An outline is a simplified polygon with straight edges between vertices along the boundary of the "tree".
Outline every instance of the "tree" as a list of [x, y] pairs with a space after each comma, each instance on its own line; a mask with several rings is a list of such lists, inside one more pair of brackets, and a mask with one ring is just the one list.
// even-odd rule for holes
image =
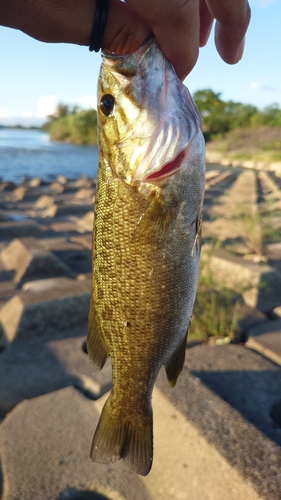
[[194, 93], [193, 97], [198, 108], [202, 116], [203, 122], [203, 129], [204, 135], [207, 140], [216, 135], [226, 133], [230, 128], [229, 119], [229, 115], [225, 108], [225, 102], [221, 98], [221, 93], [216, 93], [210, 89], [200, 90]]

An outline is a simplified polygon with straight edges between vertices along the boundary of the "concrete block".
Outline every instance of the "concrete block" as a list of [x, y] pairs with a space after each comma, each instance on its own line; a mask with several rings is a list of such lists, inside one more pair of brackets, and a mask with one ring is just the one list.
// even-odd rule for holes
[[16, 185], [15, 183], [8, 181], [3, 181], [5, 182], [0, 182], [0, 191], [4, 191], [2, 192], [9, 191], [13, 191], [15, 189]]
[[34, 204], [34, 207], [40, 209], [42, 209], [50, 206], [54, 204], [55, 200], [54, 196], [46, 195], [41, 195]]
[[57, 183], [58, 181], [59, 183], [64, 185], [67, 184], [68, 179], [63, 175], [58, 175], [56, 179]]
[[87, 234], [83, 235], [71, 236], [70, 239], [71, 242], [74, 242], [91, 251], [92, 251], [92, 234]]
[[219, 206], [217, 211], [224, 217], [229, 218], [244, 214], [255, 215], [257, 210], [257, 204], [258, 198], [256, 173], [253, 171], [243, 171], [237, 178], [226, 194], [221, 197], [221, 206]]
[[238, 326], [243, 332], [247, 332], [249, 329], [261, 324], [262, 324], [268, 321], [266, 315], [262, 312], [249, 306], [245, 303], [243, 303], [239, 308]]
[[36, 289], [19, 292], [12, 297], [0, 310], [0, 344], [4, 346], [11, 342], [16, 338], [25, 338], [36, 337], [48, 333], [51, 335], [58, 331], [70, 329], [78, 325], [82, 322], [87, 321], [89, 305], [91, 284], [90, 280], [78, 281], [64, 278], [63, 286], [57, 284], [52, 288], [48, 288], [41, 290]]
[[81, 218], [77, 221], [79, 226], [83, 228], [84, 230], [89, 231], [93, 231], [94, 217], [94, 213], [93, 208], [92, 210], [88, 212]]
[[44, 244], [45, 248], [52, 252], [52, 253], [68, 266], [68, 268], [76, 274], [84, 274], [91, 273], [92, 265], [91, 251], [83, 245], [79, 244], [79, 242], [70, 241], [65, 238], [53, 238], [51, 239], [44, 240]]
[[[88, 325], [84, 322], [78, 327], [72, 329], [68, 332], [64, 332], [64, 338], [57, 340], [51, 340], [45, 336], [35, 339], [24, 339], [13, 343], [1, 353], [0, 372], [0, 418], [3, 417], [24, 399], [30, 399], [65, 387], [72, 386], [78, 388], [91, 399], [97, 399], [107, 392], [111, 386], [111, 364], [109, 358], [102, 371], [97, 371], [91, 364], [87, 355], [83, 350]], [[70, 337], [76, 334], [80, 336]]]
[[17, 202], [33, 202], [40, 196], [41, 192], [39, 189], [33, 189], [23, 185], [21, 185], [14, 189], [12, 193], [12, 199], [16, 201]]
[[[193, 423], [199, 432], [239, 475], [241, 484], [251, 486], [262, 499], [279, 499], [281, 488], [281, 428], [276, 426], [271, 417], [272, 408], [280, 398], [281, 370], [279, 366], [255, 352], [240, 345], [217, 346], [202, 345], [187, 349], [185, 367], [174, 389], [169, 390], [164, 372], [160, 373], [156, 386], [175, 408], [185, 417], [189, 424]], [[217, 498], [209, 488], [197, 496], [192, 495], [184, 497], [199, 500], [203, 498]], [[243, 494], [236, 492], [236, 499], [252, 499], [251, 492]], [[223, 495], [228, 482], [226, 477], [217, 496]], [[183, 450], [188, 458], [192, 438]], [[190, 461], [186, 459], [187, 474], [190, 466]], [[170, 430], [177, 424], [175, 419], [175, 423], [166, 427]], [[172, 449], [182, 449], [180, 444]], [[184, 492], [190, 492], [188, 488]]]
[[[92, 403], [72, 388], [67, 388], [22, 403], [6, 418], [0, 428], [0, 452], [3, 465], [4, 500], [15, 500], [19, 498], [27, 498], [31, 500], [50, 500], [68, 498], [73, 491], [83, 499], [82, 492], [98, 492], [106, 494], [106, 498], [129, 500], [177, 500], [181, 499], [236, 500], [240, 498], [255, 500], [266, 498], [259, 494], [249, 480], [250, 473], [243, 478], [232, 464], [201, 434], [196, 425], [192, 422], [156, 388], [153, 394], [154, 414], [154, 460], [152, 469], [148, 476], [141, 478], [128, 469], [121, 460], [112, 464], [92, 464], [89, 458], [89, 447], [100, 409], [104, 402], [105, 398]], [[195, 382], [191, 375], [196, 394], [204, 393], [207, 405], [212, 400], [211, 392]], [[228, 417], [231, 413], [226, 403], [220, 402], [218, 407], [227, 409]], [[237, 417], [240, 431], [242, 418]], [[218, 398], [213, 397], [213, 402], [217, 402]]]
[[95, 189], [93, 188], [81, 188], [75, 193], [74, 197], [78, 199], [93, 199], [95, 193]]
[[25, 195], [28, 190], [27, 187], [23, 186], [17, 186], [13, 191], [13, 196], [14, 200], [19, 201], [23, 199]]
[[78, 188], [91, 188], [94, 184], [95, 186], [95, 181], [88, 178], [89, 177], [83, 176], [78, 179], [77, 179], [70, 184]]
[[14, 238], [25, 237], [37, 237], [39, 238], [44, 236], [44, 233], [40, 227], [35, 221], [31, 220], [23, 220], [19, 222], [18, 221], [12, 222], [4, 222], [0, 224], [0, 241], [8, 241]]
[[59, 204], [54, 204], [46, 208], [40, 215], [43, 219], [48, 217], [52, 218], [59, 217], [63, 217], [73, 215], [77, 215], [82, 214], [92, 209], [93, 209], [93, 207], [92, 203], [90, 204], [71, 204], [67, 205]]
[[78, 223], [78, 219], [77, 221], [75, 217], [75, 220], [64, 220], [56, 222], [52, 222], [50, 225], [50, 228], [54, 233], [63, 235], [64, 234], [68, 236], [71, 234], [76, 233], [84, 233], [85, 229], [81, 226]]
[[[151, 472], [147, 477], [141, 478], [128, 469], [122, 461], [107, 465], [91, 463], [88, 454], [93, 433], [106, 396], [94, 402], [86, 398], [81, 392], [69, 387], [21, 403], [5, 418], [0, 427], [0, 452], [3, 474], [3, 500], [17, 500], [21, 498], [32, 500], [48, 500], [73, 498], [96, 492], [102, 493], [112, 500], [119, 498], [129, 500], [168, 500], [191, 499], [225, 500], [278, 498], [281, 486], [280, 468], [281, 462], [281, 432], [270, 422], [270, 408], [280, 393], [281, 370], [274, 363], [241, 346], [212, 347], [205, 345], [187, 349], [185, 367], [175, 389], [169, 389], [165, 375], [161, 370], [153, 396], [154, 422], [154, 460]], [[38, 366], [42, 349], [38, 347], [27, 355], [19, 349], [18, 356], [28, 371], [31, 358], [38, 358]], [[65, 354], [63, 342], [58, 349], [52, 348], [56, 360]], [[66, 371], [73, 365], [73, 360], [66, 355], [66, 360], [61, 362]]]
[[47, 184], [41, 179], [39, 177], [35, 177], [35, 178], [30, 179], [28, 183], [30, 187], [40, 187]]
[[93, 432], [98, 419], [98, 412], [94, 403], [73, 388], [66, 388], [22, 403], [5, 419], [0, 428], [0, 453], [3, 466], [3, 493], [2, 500], [55, 500], [71, 498], [71, 494], [76, 494], [76, 498], [88, 498], [96, 498], [104, 498], [114, 500], [131, 500], [137, 497], [138, 500], [149, 500], [153, 498], [141, 479], [122, 464], [112, 464], [105, 466], [92, 463], [89, 456], [92, 437]]
[[269, 312], [276, 307], [280, 305], [281, 297], [281, 275], [272, 267], [262, 263], [253, 263], [229, 254], [223, 250], [219, 250], [209, 254], [207, 249], [203, 247], [202, 255], [206, 262], [205, 271], [203, 265], [202, 272], [211, 272], [212, 279], [218, 284], [234, 290], [239, 293], [242, 293], [243, 298], [250, 307], [256, 308], [263, 312]]
[[273, 320], [256, 326], [252, 328], [248, 331], [248, 340], [246, 346], [251, 348], [257, 351], [281, 366], [281, 319]]
[[277, 268], [281, 270], [281, 245], [280, 241], [275, 243], [267, 244], [266, 247], [266, 255], [268, 260], [272, 266]]
[[21, 239], [15, 239], [0, 253], [0, 258], [7, 270], [15, 270], [14, 280], [17, 284], [19, 288], [24, 283], [32, 279], [40, 279], [45, 277], [64, 276], [73, 276], [70, 268], [55, 255], [44, 247], [44, 244], [33, 238], [25, 238]]
[[[12, 298], [13, 294], [16, 292], [16, 288], [15, 284], [12, 280], [2, 281], [0, 279], [0, 309], [8, 300]], [[1, 274], [0, 272], [0, 278], [1, 276], [2, 272]]]
[[274, 308], [273, 312], [274, 316], [275, 314], [276, 316], [281, 318], [281, 305], [279, 306], [275, 308]]
[[65, 188], [64, 189], [64, 185], [59, 182], [53, 182], [48, 186], [48, 190], [53, 193], [63, 193]]
[[280, 201], [281, 193], [281, 192], [278, 185], [273, 179], [270, 174], [269, 174], [264, 170], [263, 170], [258, 173], [258, 177], [260, 181], [262, 186], [263, 192], [265, 194], [268, 199], [274, 198], [278, 200], [279, 199]]

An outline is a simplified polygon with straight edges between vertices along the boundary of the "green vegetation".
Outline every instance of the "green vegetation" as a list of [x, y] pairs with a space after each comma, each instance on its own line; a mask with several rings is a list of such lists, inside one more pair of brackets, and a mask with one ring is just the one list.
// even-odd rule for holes
[[95, 110], [82, 110], [75, 106], [72, 108], [63, 104], [59, 104], [56, 112], [48, 117], [49, 118], [48, 122], [43, 125], [43, 129], [49, 132], [51, 140], [55, 141], [59, 141], [82, 145], [88, 144], [97, 145], [97, 114]]
[[[260, 111], [256, 106], [232, 101], [223, 101], [221, 93], [217, 93], [210, 89], [203, 89], [194, 93], [193, 97], [203, 118], [203, 130], [206, 141], [219, 141], [218, 146], [221, 152], [229, 151], [232, 134], [235, 130], [235, 136], [233, 140], [241, 140], [247, 133], [248, 145], [252, 146], [253, 134], [258, 131], [262, 131], [257, 136], [263, 136], [263, 131], [268, 128], [278, 130], [278, 133], [263, 138], [260, 148], [265, 154], [269, 151], [273, 152], [275, 160], [281, 159], [281, 109], [277, 104], [273, 104]], [[97, 144], [97, 114], [95, 110], [82, 110], [77, 106], [70, 107], [64, 104], [59, 104], [55, 113], [48, 117], [48, 122], [43, 125], [43, 129], [48, 131], [52, 140], [69, 142], [77, 144]], [[237, 154], [246, 155], [243, 151]]]
[[[281, 127], [281, 110], [278, 104], [273, 104], [260, 111], [256, 106], [232, 101], [223, 101], [221, 98], [221, 93], [216, 93], [210, 89], [199, 90], [192, 95], [203, 118], [203, 129], [205, 137], [207, 141], [216, 138], [225, 136], [231, 130], [244, 128], [256, 129], [262, 127]], [[281, 143], [280, 138], [273, 143], [276, 150], [281, 151]]]
[[270, 243], [281, 242], [281, 229], [274, 229], [273, 219], [276, 215], [276, 211], [270, 213], [264, 203], [263, 206], [259, 208], [256, 214], [251, 214], [246, 211], [237, 214], [232, 220], [241, 237], [247, 246], [250, 254], [255, 254], [261, 257], [266, 256], [266, 245]]
[[207, 341], [210, 337], [223, 338], [229, 337], [233, 341], [238, 325], [238, 320], [240, 305], [239, 297], [234, 291], [227, 288], [222, 284], [218, 285], [218, 282], [214, 280], [212, 273], [208, 267], [208, 262], [207, 258], [201, 258], [200, 272], [196, 298], [190, 327], [188, 336], [189, 340], [202, 340]]

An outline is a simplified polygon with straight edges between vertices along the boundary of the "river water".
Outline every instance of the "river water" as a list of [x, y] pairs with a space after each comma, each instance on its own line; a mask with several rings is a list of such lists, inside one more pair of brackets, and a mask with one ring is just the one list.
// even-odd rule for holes
[[47, 181], [53, 181], [60, 173], [70, 179], [74, 179], [84, 175], [95, 178], [97, 173], [98, 153], [96, 146], [79, 146], [68, 144], [51, 142], [47, 133], [39, 131], [16, 129], [10, 129], [0, 128], [0, 179], [7, 180], [19, 183], [23, 177], [39, 177]]

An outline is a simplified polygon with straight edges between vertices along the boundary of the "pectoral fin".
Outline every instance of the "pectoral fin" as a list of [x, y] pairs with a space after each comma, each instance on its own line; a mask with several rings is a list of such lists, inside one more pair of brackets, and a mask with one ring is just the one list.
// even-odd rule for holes
[[175, 219], [178, 207], [176, 200], [170, 200], [170, 202], [164, 199], [161, 195], [162, 194], [156, 193], [148, 205], [139, 222], [136, 228], [135, 235], [137, 237], [145, 236], [146, 237], [151, 236], [157, 239], [166, 238], [169, 233], [172, 224]]
[[109, 355], [100, 327], [98, 320], [96, 311], [92, 299], [91, 301], [88, 320], [88, 324], [87, 347], [89, 356], [94, 365], [99, 369], [102, 369], [103, 365], [105, 364], [106, 360]]

